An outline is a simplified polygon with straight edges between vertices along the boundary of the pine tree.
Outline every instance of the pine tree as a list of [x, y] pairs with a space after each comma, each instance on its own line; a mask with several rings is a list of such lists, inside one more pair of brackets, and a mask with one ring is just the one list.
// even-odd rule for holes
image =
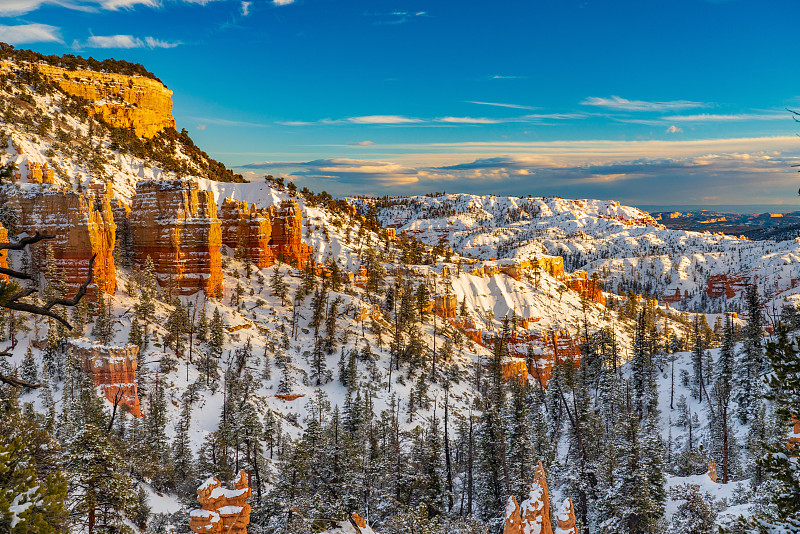
[[[766, 475], [775, 481], [777, 486], [772, 496], [774, 506], [774, 515], [767, 517], [756, 517], [756, 522], [761, 532], [800, 532], [800, 470], [795, 459], [800, 455], [800, 442], [791, 439], [788, 444], [784, 442], [772, 443], [765, 443], [764, 448], [768, 451], [759, 462]], [[780, 420], [786, 429], [794, 417], [800, 414], [800, 357], [796, 340], [790, 340], [786, 327], [780, 325], [777, 341], [767, 344], [767, 355], [771, 362], [772, 372], [768, 379], [769, 391], [767, 398], [775, 403]]]
[[223, 328], [222, 318], [218, 308], [215, 308], [210, 326], [209, 342], [208, 343], [212, 354], [218, 357], [221, 356], [224, 348], [225, 339], [224, 326]]
[[285, 302], [288, 295], [288, 286], [283, 275], [280, 271], [278, 266], [276, 265], [273, 270], [270, 280], [270, 285], [274, 296], [281, 300], [281, 306], [285, 306]]
[[[29, 346], [22, 363], [21, 377], [23, 381], [32, 384], [36, 384], [38, 381], [38, 366], [33, 355], [31, 348]], [[30, 391], [30, 388], [25, 388], [26, 391]]]
[[762, 341], [763, 337], [763, 324], [762, 309], [755, 283], [748, 286], [746, 297], [748, 321], [744, 329], [744, 341], [737, 372], [738, 410], [737, 414], [742, 424], [747, 423], [753, 406], [758, 402], [758, 398], [762, 393], [760, 374], [766, 370], [766, 360], [764, 354]]
[[731, 407], [735, 362], [734, 347], [735, 343], [733, 327], [730, 317], [726, 316], [723, 337], [723, 342], [717, 364], [717, 372], [711, 392], [711, 414], [712, 452], [716, 457], [722, 469], [722, 483], [727, 483], [731, 474], [732, 466], [736, 464], [738, 448], [735, 442], [735, 434], [733, 430]]
[[191, 404], [186, 397], [183, 402], [180, 417], [175, 426], [175, 437], [173, 441], [171, 459], [177, 481], [180, 483], [193, 482], [194, 472], [193, 458], [189, 433], [191, 426]]

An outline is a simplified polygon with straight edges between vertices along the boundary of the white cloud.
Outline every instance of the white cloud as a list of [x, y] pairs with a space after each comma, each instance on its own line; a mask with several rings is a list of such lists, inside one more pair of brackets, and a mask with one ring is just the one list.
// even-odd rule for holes
[[668, 127], [666, 131], [668, 133], [679, 133], [683, 132], [682, 128], [678, 127], [674, 125], [672, 125]]
[[203, 131], [207, 129], [207, 125], [205, 124], [198, 124], [196, 127], [197, 130]]
[[103, 9], [110, 10], [127, 9], [131, 9], [137, 5], [144, 5], [150, 7], [158, 7], [161, 3], [157, 0], [101, 0], [99, 3]]
[[15, 45], [19, 44], [43, 42], [63, 42], [60, 33], [60, 28], [44, 24], [32, 23], [33, 24], [13, 25], [15, 26], [0, 25], [0, 40]]
[[156, 48], [173, 48], [183, 44], [181, 41], [177, 41], [171, 42], [165, 41], [151, 37], [145, 37], [145, 42], [149, 48], [153, 49]]
[[521, 105], [506, 103], [501, 103], [478, 101], [466, 101], [469, 103], [488, 106], [502, 107], [507, 108], [520, 109], [529, 110], [533, 110], [537, 109], [536, 107]]
[[707, 107], [706, 103], [682, 100], [661, 102], [653, 102], [638, 100], [631, 100], [612, 95], [610, 98], [594, 97], [590, 97], [581, 102], [582, 105], [598, 106], [623, 111], [645, 111], [656, 112], [673, 111], [703, 107]]
[[93, 48], [119, 48], [123, 49], [140, 48], [144, 47], [145, 43], [140, 39], [130, 35], [93, 36], [95, 35], [89, 37], [85, 44], [86, 47]]
[[371, 115], [367, 116], [352, 117], [345, 120], [348, 122], [356, 124], [405, 124], [420, 123], [424, 121], [414, 118], [396, 115]]
[[366, 140], [367, 141], [348, 143], [348, 146], [371, 146], [375, 144], [374, 142]]
[[148, 48], [152, 49], [159, 48], [173, 48], [182, 44], [180, 41], [170, 42], [154, 38], [149, 36], [141, 38], [130, 35], [121, 35], [97, 36], [92, 34], [84, 44], [77, 41], [73, 42], [73, 48], [77, 49], [82, 48], [121, 49]]
[[670, 121], [699, 122], [721, 122], [751, 120], [787, 120], [791, 119], [791, 115], [787, 112], [773, 112], [771, 113], [753, 113], [731, 114], [708, 114], [680, 115], [664, 117], [665, 120]]
[[442, 117], [442, 118], [435, 119], [439, 122], [447, 123], [464, 124], [495, 124], [500, 123], [505, 121], [498, 119], [483, 118], [465, 117]]
[[248, 1], [245, 1], [241, 2], [241, 16], [246, 17], [250, 14], [249, 9], [252, 3], [252, 2]]
[[526, 76], [508, 75], [494, 75], [490, 78], [495, 79], [522, 79], [526, 78]]
[[273, 4], [277, 6], [283, 6], [292, 4], [296, 0], [273, 0]]

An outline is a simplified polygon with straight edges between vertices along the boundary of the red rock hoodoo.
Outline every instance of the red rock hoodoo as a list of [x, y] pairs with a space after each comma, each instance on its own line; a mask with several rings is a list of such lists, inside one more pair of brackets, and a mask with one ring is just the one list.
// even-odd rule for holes
[[510, 496], [506, 505], [505, 522], [503, 534], [528, 534], [532, 533], [553, 534], [550, 518], [549, 497], [548, 487], [544, 470], [540, 460], [535, 468], [535, 478], [528, 493], [527, 498], [518, 507], [515, 496]]
[[101, 388], [106, 399], [113, 403], [127, 406], [135, 417], [142, 417], [136, 383], [137, 359], [139, 347], [134, 345], [120, 346], [97, 345], [85, 339], [71, 340], [69, 344], [75, 358], [80, 363], [87, 374], [91, 374], [97, 387]]
[[214, 477], [207, 479], [197, 490], [198, 499], [202, 508], [190, 511], [190, 527], [193, 532], [200, 534], [246, 534], [250, 518], [251, 506], [244, 501], [252, 495], [248, 482], [248, 476], [244, 471], [240, 471], [234, 482], [234, 489], [227, 489], [221, 486], [220, 481]]
[[73, 295], [88, 276], [90, 258], [96, 254], [93, 282], [88, 291], [89, 298], [96, 298], [96, 284], [102, 284], [102, 290], [109, 294], [114, 294], [116, 289], [116, 273], [113, 255], [116, 226], [108, 200], [81, 193], [42, 188], [38, 187], [10, 200], [19, 204], [19, 228], [30, 234], [37, 232], [55, 235], [55, 239], [46, 240], [30, 246], [34, 260], [44, 270], [48, 246], [52, 246], [57, 270], [66, 272], [67, 296]]
[[746, 290], [750, 280], [749, 275], [741, 274], [727, 274], [711, 275], [709, 278], [706, 292], [709, 297], [720, 297], [724, 295], [728, 298], [733, 298], [738, 293]]
[[168, 181], [138, 181], [129, 216], [129, 221], [134, 243], [135, 259], [138, 266], [143, 266], [149, 256], [153, 261], [157, 278], [162, 286], [173, 286], [179, 294], [188, 295], [202, 290], [213, 294], [222, 286], [222, 276], [220, 252], [222, 241], [221, 228], [213, 193], [199, 190], [196, 182], [169, 179]]
[[241, 244], [246, 247], [251, 261], [259, 268], [269, 267], [274, 264], [274, 255], [270, 245], [272, 234], [272, 220], [274, 216], [274, 208], [259, 208], [254, 204], [250, 205], [246, 202], [228, 198], [223, 201], [219, 211], [219, 218], [221, 223], [222, 243], [234, 249]]
[[[545, 386], [552, 376], [554, 363], [559, 362], [572, 361], [576, 366], [580, 361], [581, 353], [579, 344], [571, 337], [567, 331], [531, 332], [514, 330], [511, 334], [507, 345], [508, 357], [502, 363], [504, 379], [508, 380], [515, 378], [526, 379], [529, 374], [536, 378]], [[528, 348], [532, 344], [535, 354], [533, 367], [529, 369], [526, 361]], [[491, 350], [496, 342], [496, 338], [486, 338], [486, 347]]]
[[571, 498], [567, 498], [562, 503], [556, 515], [557, 523], [557, 527], [554, 534], [578, 534], [574, 509]]
[[302, 212], [296, 200], [284, 200], [276, 210], [272, 227], [272, 233], [271, 246], [276, 256], [300, 269], [304, 268], [311, 258], [311, 247], [302, 242]]

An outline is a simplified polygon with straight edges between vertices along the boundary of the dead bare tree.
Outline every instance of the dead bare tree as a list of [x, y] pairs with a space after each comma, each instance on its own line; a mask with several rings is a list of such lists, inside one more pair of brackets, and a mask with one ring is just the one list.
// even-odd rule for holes
[[[19, 311], [35, 315], [46, 316], [58, 321], [71, 330], [71, 324], [53, 310], [53, 306], [60, 306], [71, 307], [76, 306], [85, 295], [93, 277], [93, 266], [96, 258], [96, 254], [91, 257], [89, 264], [89, 272], [86, 280], [71, 299], [61, 298], [53, 298], [41, 305], [21, 301], [39, 291], [34, 287], [21, 288], [15, 280], [33, 280], [30, 274], [8, 268], [0, 267], [0, 273], [9, 277], [9, 281], [0, 280], [0, 307], [15, 311]], [[31, 245], [46, 239], [54, 239], [55, 235], [36, 233], [37, 234], [22, 239], [15, 243], [0, 243], [0, 250], [22, 250]], [[31, 384], [20, 380], [12, 376], [0, 374], [0, 381], [15, 387], [39, 388], [42, 384]], [[0, 352], [0, 356], [10, 356], [10, 351]]]

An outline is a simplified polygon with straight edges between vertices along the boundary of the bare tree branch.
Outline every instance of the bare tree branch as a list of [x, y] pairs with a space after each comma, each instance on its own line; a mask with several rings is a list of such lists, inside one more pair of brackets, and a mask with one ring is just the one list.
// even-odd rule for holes
[[0, 250], [22, 250], [29, 245], [33, 244], [46, 239], [53, 239], [57, 236], [50, 234], [42, 234], [37, 231], [35, 235], [21, 239], [18, 243], [0, 243]]
[[33, 389], [37, 389], [43, 386], [41, 383], [35, 384], [23, 381], [11, 376], [0, 374], [0, 382], [2, 382], [17, 388], [21, 388], [23, 387]]
[[90, 260], [88, 277], [79, 289], [72, 299], [57, 298], [51, 299], [41, 306], [23, 302], [19, 302], [20, 299], [30, 295], [37, 291], [33, 288], [27, 288], [13, 295], [0, 306], [12, 310], [20, 311], [53, 318], [58, 321], [71, 330], [72, 326], [63, 318], [50, 309], [54, 306], [76, 306], [86, 293], [87, 289], [93, 278], [93, 267], [96, 257], [96, 253]]

